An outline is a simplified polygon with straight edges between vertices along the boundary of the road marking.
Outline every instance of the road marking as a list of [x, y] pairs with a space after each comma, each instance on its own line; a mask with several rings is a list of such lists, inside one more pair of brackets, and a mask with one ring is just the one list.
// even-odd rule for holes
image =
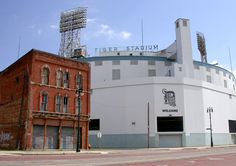
[[224, 160], [224, 158], [207, 158], [210, 160], [214, 160], [212, 161], [217, 160]]
[[193, 160], [189, 161], [186, 162], [191, 163], [193, 164], [197, 162]]

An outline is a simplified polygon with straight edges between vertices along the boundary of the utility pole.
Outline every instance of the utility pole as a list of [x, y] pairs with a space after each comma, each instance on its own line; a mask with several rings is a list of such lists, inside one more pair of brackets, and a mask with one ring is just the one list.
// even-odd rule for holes
[[17, 58], [18, 59], [19, 59], [21, 47], [21, 37], [19, 37], [18, 47]]
[[77, 141], [76, 152], [80, 152], [80, 148], [81, 144], [80, 139], [81, 135], [80, 130], [80, 123], [81, 107], [81, 97], [83, 94], [83, 79], [82, 74], [79, 74], [77, 79], [78, 83], [78, 87], [76, 91], [76, 93], [78, 96], [78, 118], [77, 133]]
[[143, 47], [143, 19], [141, 19], [141, 43]]
[[233, 72], [232, 61], [230, 48], [228, 48], [229, 55], [230, 63], [231, 72]]
[[211, 147], [213, 147], [213, 142], [212, 132], [212, 128], [211, 115], [212, 111], [213, 113], [213, 108], [212, 107], [208, 107], [207, 109], [207, 113], [209, 113], [210, 127], [210, 137]]
[[149, 141], [150, 133], [150, 126], [149, 113], [149, 101], [147, 104], [147, 119], [148, 133], [148, 149], [150, 146], [150, 139]]

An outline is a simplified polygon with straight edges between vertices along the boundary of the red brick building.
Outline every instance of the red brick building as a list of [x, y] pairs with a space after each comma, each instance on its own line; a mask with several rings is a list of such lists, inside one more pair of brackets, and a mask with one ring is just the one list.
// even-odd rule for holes
[[[0, 73], [0, 149], [17, 149], [17, 148], [26, 150], [35, 149], [75, 149], [77, 140], [78, 111], [81, 110], [80, 118], [81, 148], [86, 149], [88, 148], [88, 135], [90, 111], [90, 68], [88, 63], [78, 60], [78, 61], [66, 58], [49, 53], [33, 49], [13, 64]], [[78, 107], [78, 96], [75, 91], [82, 85], [83, 87], [83, 93], [80, 104], [80, 110]]]

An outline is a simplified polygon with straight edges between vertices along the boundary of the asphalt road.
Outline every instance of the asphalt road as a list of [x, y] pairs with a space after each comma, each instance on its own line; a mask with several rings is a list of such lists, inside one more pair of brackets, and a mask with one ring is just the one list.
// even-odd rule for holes
[[203, 148], [187, 148], [165, 149], [147, 149], [125, 150], [107, 150], [102, 153], [98, 151], [95, 153], [90, 152], [82, 153], [75, 153], [57, 154], [51, 153], [47, 151], [39, 154], [35, 153], [34, 154], [30, 153], [29, 154], [25, 153], [24, 154], [18, 153], [0, 153], [0, 166], [43, 166], [74, 166], [111, 165], [116, 165], [118, 166], [123, 165], [146, 166], [207, 166], [236, 166], [236, 145], [231, 147], [225, 147]]

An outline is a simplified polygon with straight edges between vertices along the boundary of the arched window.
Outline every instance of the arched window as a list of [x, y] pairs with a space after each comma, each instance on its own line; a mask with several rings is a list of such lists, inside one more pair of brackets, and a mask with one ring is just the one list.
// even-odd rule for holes
[[59, 94], [55, 96], [55, 112], [59, 112], [68, 113], [69, 111], [69, 98], [66, 94], [66, 96], [62, 96]]
[[55, 98], [55, 112], [62, 112], [62, 97], [59, 93]]
[[83, 89], [83, 77], [81, 73], [77, 73], [79, 74], [76, 76], [76, 88], [79, 89]]
[[68, 113], [69, 111], [69, 97], [65, 96], [64, 95], [63, 102], [63, 111], [64, 113]]
[[81, 99], [80, 101], [80, 111], [78, 105], [79, 105], [78, 101], [79, 103], [78, 98], [77, 96], [75, 99], [75, 113], [77, 116], [79, 111], [81, 115], [82, 111], [82, 109], [83, 105], [82, 107], [83, 103]]
[[49, 68], [47, 67], [43, 67], [42, 72], [42, 84], [47, 85], [49, 84]]
[[69, 73], [67, 70], [65, 73], [64, 71], [63, 81], [64, 79], [64, 86], [65, 88], [69, 88], [69, 76], [70, 78]]
[[48, 93], [46, 92], [42, 92], [40, 96], [40, 111], [48, 111]]
[[63, 86], [63, 72], [59, 70], [58, 69], [56, 76], [57, 80], [56, 81], [56, 86], [61, 87]]

